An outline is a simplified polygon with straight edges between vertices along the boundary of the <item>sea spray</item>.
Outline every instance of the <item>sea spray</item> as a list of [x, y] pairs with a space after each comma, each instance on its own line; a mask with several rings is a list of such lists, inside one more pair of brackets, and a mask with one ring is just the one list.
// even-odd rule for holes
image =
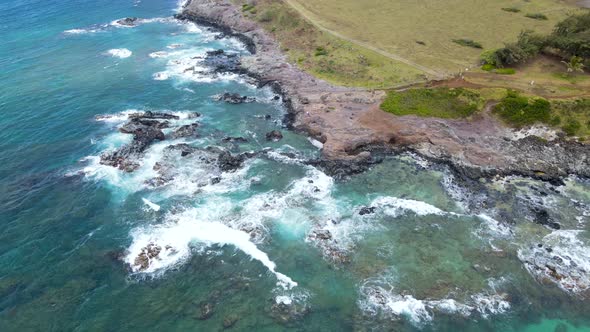
[[[222, 216], [210, 210], [224, 210], [231, 207], [231, 202], [212, 202], [217, 208], [210, 206], [204, 209], [191, 209], [178, 215], [170, 215], [168, 223], [162, 226], [144, 229], [137, 229], [133, 235], [133, 242], [130, 247], [126, 261], [135, 272], [155, 272], [166, 269], [191, 256], [191, 243], [201, 244], [205, 247], [216, 245], [232, 245], [263, 265], [276, 276], [279, 285], [287, 289], [293, 288], [298, 285], [292, 279], [276, 270], [276, 264], [250, 240], [250, 235], [245, 232], [231, 228], [220, 222], [204, 220]], [[147, 268], [142, 268], [136, 264], [136, 259], [144, 249], [151, 244], [163, 248], [172, 249], [153, 260]]]

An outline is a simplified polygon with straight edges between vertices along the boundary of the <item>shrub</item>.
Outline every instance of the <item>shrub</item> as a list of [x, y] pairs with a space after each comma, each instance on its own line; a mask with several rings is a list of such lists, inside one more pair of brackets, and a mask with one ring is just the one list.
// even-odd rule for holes
[[557, 24], [552, 34], [548, 38], [548, 45], [559, 50], [569, 56], [579, 56], [586, 59], [590, 58], [590, 11], [585, 12], [587, 13], [570, 16]]
[[316, 56], [323, 56], [328, 55], [328, 52], [325, 48], [320, 46], [321, 47], [317, 47], [314, 54]]
[[546, 15], [539, 13], [529, 13], [525, 14], [525, 17], [538, 20], [548, 20], [548, 17]]
[[438, 88], [428, 89], [422, 88], [420, 89], [411, 89], [401, 92], [397, 92], [393, 91], [389, 92], [385, 100], [381, 105], [382, 110], [398, 115], [416, 115], [426, 117], [455, 118], [461, 118], [469, 116], [478, 110], [481, 103], [481, 99], [479, 94], [466, 89], [460, 88], [451, 89], [447, 88]]
[[577, 120], [572, 118], [570, 118], [562, 128], [563, 131], [569, 136], [574, 136], [582, 127], [581, 123]]
[[499, 68], [506, 66], [515, 65], [521, 63], [523, 63], [537, 55], [546, 44], [546, 38], [529, 30], [520, 33], [516, 43], [505, 44], [505, 47], [492, 51], [484, 52], [481, 57], [484, 62], [487, 63], [492, 64]]
[[453, 39], [452, 41], [462, 46], [470, 47], [474, 48], [481, 49], [483, 48], [481, 44], [477, 42], [470, 39]]
[[494, 107], [494, 112], [498, 114], [503, 120], [512, 125], [519, 127], [533, 124], [538, 122], [545, 123], [549, 123], [551, 116], [551, 105], [547, 100], [540, 98], [530, 100], [526, 97], [520, 95], [514, 91], [509, 91], [506, 97], [501, 100], [499, 104]]
[[500, 8], [504, 11], [513, 13], [517, 13], [521, 11], [521, 10], [515, 7], [507, 7], [503, 8]]
[[258, 20], [259, 21], [264, 23], [269, 22], [271, 22], [275, 16], [275, 12], [273, 10], [269, 9], [267, 9], [259, 15]]
[[496, 50], [488, 50], [483, 52], [480, 56], [481, 61], [484, 65], [488, 65], [492, 67], [492, 69], [498, 66], [498, 64], [502, 65], [501, 64], [496, 53]]

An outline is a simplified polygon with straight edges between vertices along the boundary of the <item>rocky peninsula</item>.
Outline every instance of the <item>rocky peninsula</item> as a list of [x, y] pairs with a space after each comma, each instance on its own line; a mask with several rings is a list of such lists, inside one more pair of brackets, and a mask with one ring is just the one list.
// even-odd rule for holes
[[315, 162], [333, 175], [344, 175], [361, 171], [380, 159], [383, 153], [411, 151], [427, 159], [448, 165], [464, 178], [471, 179], [501, 175], [522, 175], [552, 181], [568, 175], [590, 176], [590, 146], [558, 136], [552, 139], [546, 139], [531, 135], [517, 135], [515, 130], [506, 127], [491, 114], [491, 102], [480, 112], [468, 119], [445, 119], [410, 116], [397, 116], [383, 111], [379, 108], [386, 92], [335, 86], [314, 77], [289, 62], [272, 36], [256, 22], [245, 17], [239, 8], [227, 0], [191, 0], [186, 3], [182, 12], [176, 18], [188, 20], [217, 29], [244, 42], [251, 55], [239, 58], [239, 67], [231, 70], [247, 74], [257, 79], [261, 86], [270, 84], [281, 93], [288, 111], [288, 124], [292, 129], [306, 133], [323, 144], [322, 159]]

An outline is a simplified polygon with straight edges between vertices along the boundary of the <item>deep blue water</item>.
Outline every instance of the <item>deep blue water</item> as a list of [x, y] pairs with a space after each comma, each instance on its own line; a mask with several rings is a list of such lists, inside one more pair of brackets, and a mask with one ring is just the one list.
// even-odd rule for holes
[[[282, 128], [283, 108], [270, 89], [258, 89], [248, 78], [208, 72], [199, 60], [207, 51], [219, 49], [245, 55], [244, 46], [205, 28], [171, 19], [180, 4], [169, 0], [20, 1], [5, 0], [0, 3], [0, 205], [0, 331], [44, 331], [219, 330], [225, 327], [237, 330], [303, 330], [307, 331], [378, 330], [518, 331], [589, 330], [590, 305], [582, 294], [588, 294], [590, 261], [588, 227], [590, 196], [589, 183], [571, 178], [565, 187], [542, 198], [530, 192], [531, 187], [544, 188], [550, 185], [524, 179], [490, 183], [489, 190], [507, 198], [485, 212], [494, 219], [471, 212], [462, 205], [461, 191], [448, 184], [453, 175], [444, 170], [429, 168], [409, 157], [392, 158], [368, 172], [340, 183], [302, 161], [319, 156], [319, 150], [307, 138]], [[98, 163], [100, 154], [128, 143], [131, 137], [117, 131], [130, 113], [147, 111], [179, 114], [172, 127], [199, 122], [198, 137], [154, 143], [139, 160], [141, 167], [131, 174]], [[582, 267], [573, 270], [581, 288], [569, 292], [550, 280], [541, 283], [522, 263], [534, 256], [539, 242]], [[563, 227], [554, 232], [523, 217], [508, 226], [497, 211], [517, 214], [525, 196], [539, 201]], [[235, 172], [219, 172], [200, 158], [211, 145], [233, 152], [264, 151]], [[133, 262], [141, 250], [151, 243], [166, 248], [144, 271]], [[231, 105], [214, 100], [215, 94], [234, 92], [257, 98], [255, 103]], [[155, 187], [145, 184], [159, 174], [154, 168], [157, 162], [174, 178], [167, 184]], [[185, 158], [166, 150], [167, 145], [186, 143], [201, 150]], [[136, 27], [122, 27], [112, 23], [123, 17], [143, 18]], [[279, 142], [268, 142], [264, 136], [270, 130], [281, 130], [285, 137]], [[226, 136], [244, 136], [249, 142], [241, 144], [223, 143]], [[375, 206], [375, 214], [360, 216], [361, 206]], [[219, 184], [209, 181], [212, 175], [220, 176]], [[313, 237], [328, 230], [329, 238]], [[196, 120], [188, 117], [196, 111], [202, 114]]]

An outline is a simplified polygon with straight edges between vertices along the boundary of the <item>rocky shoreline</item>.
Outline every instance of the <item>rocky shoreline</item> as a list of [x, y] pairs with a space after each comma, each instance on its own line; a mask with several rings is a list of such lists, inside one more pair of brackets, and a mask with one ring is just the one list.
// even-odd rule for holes
[[534, 136], [517, 137], [514, 130], [505, 127], [490, 114], [491, 104], [485, 110], [467, 120], [454, 120], [406, 116], [400, 117], [381, 111], [379, 106], [386, 93], [382, 91], [373, 91], [335, 86], [315, 78], [289, 63], [275, 39], [255, 22], [245, 18], [237, 7], [227, 0], [191, 0], [186, 3], [184, 9], [176, 18], [211, 27], [243, 42], [251, 55], [239, 59], [239, 68], [234, 71], [254, 77], [262, 87], [270, 84], [274, 91], [282, 96], [288, 112], [285, 123], [287, 127], [307, 134], [323, 144], [321, 159], [311, 162], [330, 174], [339, 177], [361, 172], [391, 153], [412, 152], [436, 163], [447, 165], [462, 178], [472, 180], [496, 176], [519, 175], [559, 183], [563, 177], [570, 175], [590, 177], [590, 146], [561, 137], [550, 141]]

